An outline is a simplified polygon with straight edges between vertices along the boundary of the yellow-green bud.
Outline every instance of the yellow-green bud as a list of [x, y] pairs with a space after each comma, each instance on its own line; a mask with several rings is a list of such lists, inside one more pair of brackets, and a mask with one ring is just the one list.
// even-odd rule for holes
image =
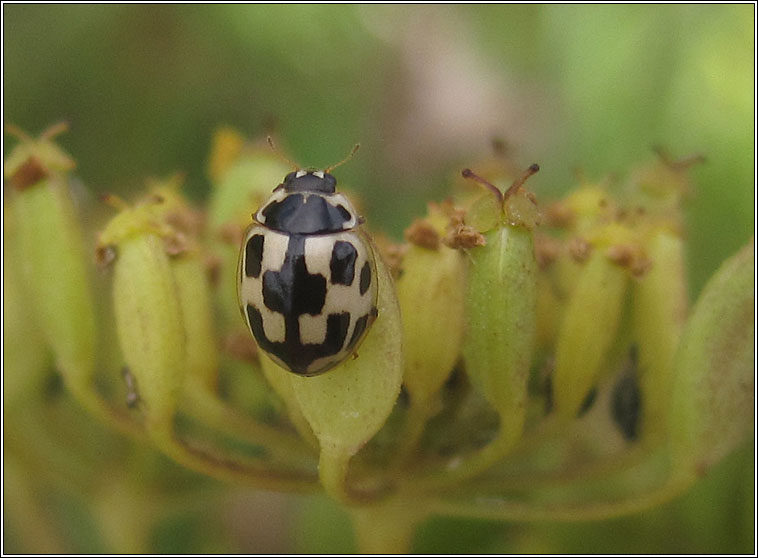
[[687, 314], [687, 291], [682, 240], [678, 236], [661, 229], [651, 237], [647, 244], [647, 252], [652, 263], [648, 271], [633, 283], [632, 301], [633, 323], [633, 337], [638, 349], [639, 361], [639, 378], [642, 401], [641, 429], [644, 437], [657, 432], [662, 434], [668, 423], [667, 415], [670, 407], [674, 357]]
[[169, 254], [177, 244], [177, 232], [160, 218], [162, 213], [153, 206], [164, 204], [157, 200], [123, 211], [114, 217], [100, 235], [98, 243], [98, 254], [111, 254], [113, 258], [113, 297], [118, 337], [123, 357], [131, 375], [136, 381], [136, 386], [148, 426], [154, 435], [165, 435], [171, 432], [172, 422], [184, 376], [187, 371], [187, 337], [177, 281]]
[[166, 426], [174, 413], [185, 370], [184, 363], [186, 338], [183, 328], [183, 319], [168, 255], [160, 238], [150, 233], [126, 239], [118, 245], [118, 255], [114, 267], [113, 292], [118, 335], [125, 362], [136, 381], [140, 399], [143, 403], [148, 421], [162, 427]]
[[557, 221], [556, 225], [566, 226], [573, 234], [582, 235], [588, 230], [598, 225], [612, 220], [615, 210], [605, 186], [599, 184], [583, 183], [581, 187], [570, 194], [563, 200], [556, 204], [548, 210], [548, 221]]
[[625, 270], [609, 260], [604, 251], [595, 249], [584, 266], [566, 307], [557, 340], [553, 381], [553, 399], [556, 412], [563, 418], [574, 418], [586, 397], [593, 388], [600, 376], [618, 329], [627, 283], [627, 274]]
[[442, 244], [441, 237], [447, 219], [443, 218], [440, 226], [435, 227], [434, 218], [442, 216], [432, 207], [430, 219], [415, 224], [406, 234], [411, 243], [403, 259], [402, 272], [397, 282], [397, 294], [403, 321], [403, 338], [405, 350], [405, 365], [404, 384], [411, 398], [422, 404], [429, 402], [437, 393], [450, 374], [460, 355], [464, 319], [465, 259], [461, 253]]
[[17, 230], [15, 242], [21, 261], [20, 270], [30, 307], [36, 315], [35, 320], [52, 350], [58, 367], [71, 385], [82, 386], [89, 382], [94, 371], [96, 338], [94, 305], [90, 279], [90, 271], [80, 223], [69, 189], [66, 171], [73, 168], [73, 161], [51, 141], [52, 135], [62, 130], [53, 127], [38, 140], [33, 140], [21, 132], [22, 142], [10, 153], [5, 166], [5, 174], [13, 188], [9, 202]]
[[744, 440], [754, 425], [755, 352], [754, 243], [753, 239], [735, 255], [724, 263], [707, 284], [696, 303], [684, 329], [676, 356], [670, 434], [674, 472], [680, 476], [701, 475]]
[[203, 386], [212, 390], [216, 389], [218, 370], [218, 354], [209, 281], [203, 254], [197, 242], [197, 238], [201, 231], [202, 219], [199, 213], [191, 208], [179, 191], [183, 180], [179, 175], [165, 180], [150, 180], [148, 200], [154, 201], [143, 206], [156, 222], [164, 222], [172, 228], [176, 241], [169, 245], [169, 255], [173, 256], [170, 261], [181, 311], [186, 340], [185, 364], [187, 377], [197, 381]]

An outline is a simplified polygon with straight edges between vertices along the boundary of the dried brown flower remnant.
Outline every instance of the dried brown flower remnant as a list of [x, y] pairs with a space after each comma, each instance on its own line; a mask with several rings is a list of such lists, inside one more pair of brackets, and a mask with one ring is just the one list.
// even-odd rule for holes
[[10, 177], [10, 183], [12, 187], [18, 190], [22, 190], [35, 184], [47, 177], [49, 173], [47, 169], [41, 161], [34, 157], [29, 157]]
[[417, 219], [406, 229], [404, 237], [413, 244], [431, 250], [438, 250], [440, 242], [440, 237], [436, 230], [427, 222], [423, 219]]
[[486, 241], [485, 236], [472, 227], [462, 224], [458, 224], [449, 230], [448, 234], [443, 238], [442, 242], [447, 246], [454, 249], [469, 249], [478, 246], [482, 246], [486, 245]]

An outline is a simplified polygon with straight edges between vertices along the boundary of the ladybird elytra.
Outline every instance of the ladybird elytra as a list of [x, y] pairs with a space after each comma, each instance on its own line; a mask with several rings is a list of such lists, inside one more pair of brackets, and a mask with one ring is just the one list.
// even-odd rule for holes
[[238, 270], [238, 295], [240, 308], [248, 328], [263, 351], [282, 367], [300, 376], [312, 376], [328, 371], [351, 357], [367, 334], [376, 316], [377, 286], [375, 261], [370, 241], [360, 227], [362, 221], [346, 196], [336, 191], [336, 180], [329, 172], [320, 170], [298, 170], [288, 174], [253, 216], [253, 222], [246, 231], [240, 251]]

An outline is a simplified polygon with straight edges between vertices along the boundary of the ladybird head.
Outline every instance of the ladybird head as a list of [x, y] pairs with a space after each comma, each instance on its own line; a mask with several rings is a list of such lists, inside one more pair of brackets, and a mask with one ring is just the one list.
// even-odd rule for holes
[[330, 173], [320, 170], [299, 170], [288, 173], [280, 187], [289, 193], [294, 192], [313, 192], [318, 193], [331, 194], [335, 192], [336, 184], [336, 179]]

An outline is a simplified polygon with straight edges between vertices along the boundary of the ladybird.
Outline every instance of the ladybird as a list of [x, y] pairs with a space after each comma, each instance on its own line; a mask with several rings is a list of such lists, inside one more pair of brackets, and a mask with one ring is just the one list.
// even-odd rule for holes
[[330, 370], [354, 355], [377, 316], [377, 290], [376, 265], [371, 245], [360, 226], [363, 221], [345, 196], [336, 192], [336, 179], [326, 170], [307, 169], [290, 172], [253, 216], [253, 222], [246, 231], [240, 252], [238, 268], [238, 296], [241, 311], [250, 331], [263, 351], [282, 367], [300, 376], [313, 376]]

